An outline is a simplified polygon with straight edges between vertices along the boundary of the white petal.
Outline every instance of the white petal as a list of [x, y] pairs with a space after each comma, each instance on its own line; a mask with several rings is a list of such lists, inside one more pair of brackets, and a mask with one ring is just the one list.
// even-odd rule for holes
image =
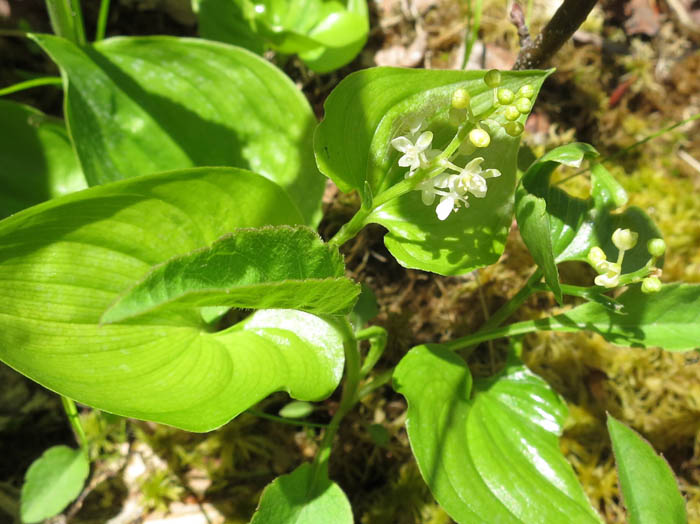
[[478, 198], [485, 198], [487, 191], [487, 185], [486, 181], [481, 175], [475, 174], [470, 178], [468, 185], [468, 191]]
[[421, 198], [422, 196], [422, 202], [426, 205], [432, 205], [435, 199], [435, 194], [433, 190], [433, 188], [426, 188], [422, 189]]
[[410, 167], [412, 171], [419, 167], [419, 161], [416, 155], [410, 153], [406, 153], [398, 160], [398, 165], [402, 167]]
[[410, 149], [414, 147], [413, 143], [407, 138], [403, 136], [400, 136], [395, 138], [391, 141], [391, 145], [397, 150], [403, 153], [405, 153]]
[[421, 134], [418, 138], [415, 145], [416, 149], [420, 152], [424, 151], [430, 147], [433, 137], [433, 132], [427, 131]]
[[410, 134], [413, 135], [417, 134], [423, 126], [423, 119], [418, 116], [413, 116], [407, 122], [409, 129]]
[[480, 166], [484, 159], [483, 157], [476, 157], [469, 162], [464, 168], [462, 172], [465, 173], [479, 173], [481, 170]]
[[455, 203], [454, 197], [447, 196], [442, 198], [440, 202], [436, 208], [436, 213], [439, 220], [445, 220], [450, 214], [453, 210]]
[[482, 171], [481, 175], [485, 178], [494, 178], [499, 177], [501, 176], [501, 172], [499, 170], [495, 169], [488, 169], [484, 171]]
[[606, 272], [606, 273], [599, 275], [594, 279], [594, 283], [599, 286], [602, 286], [608, 288], [612, 288], [617, 287], [619, 282], [620, 274], [616, 272]]

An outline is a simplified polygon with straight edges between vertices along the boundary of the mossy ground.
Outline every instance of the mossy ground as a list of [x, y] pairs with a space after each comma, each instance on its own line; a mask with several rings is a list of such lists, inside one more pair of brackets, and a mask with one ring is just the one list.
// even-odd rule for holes
[[[663, 280], [700, 282], [700, 172], [691, 160], [700, 158], [700, 127], [696, 120], [621, 154], [626, 149], [665, 126], [700, 112], [700, 54], [697, 47], [663, 10], [656, 35], [627, 35], [618, 3], [605, 3], [592, 14], [575, 43], [569, 43], [553, 62], [558, 71], [545, 84], [523, 142], [537, 154], [573, 139], [592, 143], [606, 157], [616, 156], [606, 164], [630, 193], [630, 203], [648, 212], [661, 228], [668, 246]], [[613, 347], [596, 335], [539, 333], [524, 338], [524, 360], [565, 398], [571, 411], [561, 445], [593, 502], [609, 523], [626, 521], [605, 424], [606, 411], [642, 433], [670, 462], [686, 498], [690, 522], [700, 522], [700, 355]], [[318, 429], [284, 425], [245, 413], [216, 432], [200, 435], [142, 422], [114, 420], [87, 410], [82, 415], [96, 455], [96, 474], [103, 479], [83, 502], [74, 522], [103, 522], [117, 514], [133, 487], [125, 485], [120, 476], [128, 456], [150, 450], [159, 460], [149, 462], [135, 489], [140, 492], [144, 509], [163, 512], [174, 501], [210, 503], [231, 522], [247, 522], [265, 484], [313, 456], [319, 440]], [[383, 229], [370, 226], [344, 248], [349, 272], [374, 290], [381, 310], [374, 322], [389, 330], [389, 345], [375, 372], [392, 368], [412, 345], [446, 340], [472, 332], [523, 285], [534, 266], [514, 226], [500, 263], [462, 277], [441, 277], [400, 267], [382, 246]], [[350, 497], [359, 523], [442, 523], [451, 521], [434, 502], [413, 461], [403, 424], [407, 407], [403, 398], [387, 386], [366, 397], [344, 421], [333, 455], [331, 474]], [[384, 1], [373, 2], [371, 42], [355, 62], [341, 71], [326, 76], [315, 76], [293, 59], [281, 64], [303, 89], [320, 117], [324, 98], [346, 73], [373, 64], [375, 53], [391, 46], [412, 46], [420, 36], [418, 66], [451, 67], [462, 60], [466, 5], [455, 1]], [[0, 484], [0, 504], [11, 506], [27, 465], [52, 443], [71, 442], [59, 405], [51, 395], [4, 368], [0, 401], [0, 440], [4, 445]], [[111, 34], [194, 34], [194, 27], [161, 12], [123, 1], [114, 3], [110, 24]], [[479, 40], [485, 45], [487, 59], [512, 60], [518, 48], [517, 32], [508, 20], [505, 2], [485, 0]], [[2, 85], [20, 80], [17, 71], [53, 68], [33, 47], [0, 39], [12, 61], [2, 65]], [[358, 207], [356, 196], [339, 194], [329, 187], [321, 233], [328, 238]], [[505, 346], [500, 342], [478, 348], [469, 361], [475, 374], [489, 374], [502, 362]], [[536, 319], [558, 309], [550, 294], [538, 294], [530, 299], [510, 320]], [[32, 91], [14, 97], [52, 112], [60, 112], [60, 92]], [[318, 404], [309, 421], [327, 423], [337, 406], [336, 396]], [[535, 33], [551, 11], [546, 2], [535, 2], [530, 25]], [[24, 7], [23, 16], [36, 30], [47, 30], [41, 11]], [[274, 414], [287, 400], [281, 393], [266, 400], [256, 409]], [[582, 266], [564, 266], [563, 279], [582, 284]], [[570, 191], [585, 195], [587, 183], [584, 173], [566, 184]], [[389, 439], [378, 439], [371, 426], [382, 425]]]

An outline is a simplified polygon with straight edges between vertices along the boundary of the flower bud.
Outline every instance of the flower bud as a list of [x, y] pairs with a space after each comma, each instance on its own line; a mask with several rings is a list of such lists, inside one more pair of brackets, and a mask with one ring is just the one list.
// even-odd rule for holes
[[605, 262], [607, 259], [606, 255], [600, 247], [596, 246], [589, 250], [587, 257], [588, 261], [590, 262], [593, 267], [599, 266], [601, 262]]
[[534, 89], [531, 85], [527, 84], [522, 86], [521, 86], [517, 93], [517, 96], [520, 97], [528, 98], [529, 99], [533, 97], [534, 93]]
[[620, 251], [624, 251], [632, 249], [637, 243], [638, 237], [638, 233], [634, 232], [629, 229], [623, 229], [619, 228], [615, 230], [612, 236], [612, 242]]
[[659, 257], [664, 254], [666, 249], [666, 245], [662, 238], [656, 238], [648, 241], [647, 246], [648, 251], [651, 255], [655, 257]]
[[515, 99], [515, 106], [518, 111], [522, 114], [526, 114], [530, 111], [532, 107], [532, 103], [529, 99], [522, 97]]
[[476, 147], [481, 148], [485, 148], [489, 146], [490, 142], [490, 135], [484, 130], [479, 128], [475, 128], [470, 131], [469, 136], [469, 141]]
[[505, 88], [499, 88], [497, 92], [497, 98], [500, 103], [505, 105], [510, 103], [514, 100], [515, 96], [512, 90]]
[[507, 120], [512, 121], [517, 120], [520, 116], [521, 114], [515, 106], [510, 105], [505, 107], [504, 112], [504, 116]]
[[458, 88], [453, 94], [451, 103], [453, 108], [458, 109], [465, 109], [469, 107], [470, 101], [470, 95], [468, 91], [463, 88]]
[[508, 122], [504, 127], [507, 134], [513, 137], [520, 136], [524, 130], [524, 125], [518, 122]]
[[496, 69], [492, 69], [487, 72], [484, 78], [484, 82], [491, 88], [495, 88], [499, 86], [501, 82], [501, 75], [500, 71]]
[[646, 294], [659, 292], [662, 286], [661, 282], [657, 277], [651, 276], [652, 277], [645, 278], [642, 282], [641, 291]]

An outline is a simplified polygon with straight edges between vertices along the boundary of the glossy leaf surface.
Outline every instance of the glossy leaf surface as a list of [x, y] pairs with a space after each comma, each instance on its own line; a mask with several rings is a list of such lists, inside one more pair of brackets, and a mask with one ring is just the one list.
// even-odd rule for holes
[[[448, 71], [375, 68], [354, 73], [345, 78], [331, 94], [325, 104], [326, 116], [315, 132], [314, 145], [318, 167], [344, 191], [358, 190], [366, 202], [370, 193], [377, 204], [367, 220], [384, 225], [389, 231], [385, 238], [386, 246], [403, 266], [445, 274], [462, 274], [496, 261], [503, 251], [507, 232], [511, 222], [517, 153], [519, 138], [509, 136], [501, 126], [507, 122], [499, 110], [489, 116], [490, 146], [468, 155], [455, 156], [453, 162], [462, 167], [473, 158], [484, 157], [483, 169], [498, 169], [502, 176], [489, 180], [486, 198], [469, 198], [469, 209], [462, 209], [442, 221], [437, 218], [434, 204], [429, 206], [422, 203], [420, 191], [412, 191], [381, 204], [382, 193], [403, 179], [407, 169], [398, 167], [399, 154], [390, 144], [392, 139], [404, 134], [415, 119], [424, 121], [424, 129], [434, 132], [432, 148], [443, 149], [454, 135], [457, 128], [449, 116], [452, 95], [459, 88], [465, 88], [471, 95], [471, 108], [474, 114], [481, 114], [493, 107], [493, 92], [484, 82], [485, 71]], [[501, 86], [516, 91], [527, 83], [537, 92], [548, 72], [543, 71], [503, 72]], [[526, 114], [519, 118], [524, 122]]]
[[489, 522], [510, 523], [601, 522], [590, 505], [570, 466], [559, 450], [558, 440], [567, 411], [564, 403], [545, 382], [516, 361], [511, 361], [502, 372], [491, 378], [473, 381], [467, 365], [459, 356], [439, 345], [425, 345], [413, 348], [397, 366], [394, 376], [395, 389], [407, 398], [409, 407], [406, 425], [411, 445], [422, 475], [439, 504], [459, 523]]
[[225, 331], [211, 332], [197, 309], [143, 316], [124, 323], [101, 325], [100, 320], [105, 310], [158, 265], [181, 254], [204, 248], [234, 229], [303, 222], [303, 218], [283, 190], [262, 176], [232, 168], [202, 168], [140, 177], [95, 187], [30, 208], [0, 222], [0, 360], [50, 389], [107, 412], [169, 424], [197, 432], [216, 428], [274, 391], [283, 390], [300, 400], [318, 400], [332, 393], [340, 379], [344, 360], [341, 336], [333, 325], [309, 313], [284, 310], [262, 310]]
[[103, 315], [102, 322], [112, 323], [154, 311], [175, 311], [207, 306], [223, 306], [253, 309], [296, 309], [319, 314], [342, 314], [350, 311], [360, 290], [358, 285], [344, 276], [344, 264], [337, 248], [326, 245], [314, 231], [305, 227], [278, 226], [254, 229], [240, 229], [218, 240], [208, 247], [170, 260], [152, 269], [145, 278], [128, 290]]
[[700, 285], [683, 284], [665, 284], [658, 293], [646, 294], [642, 293], [639, 285], [634, 286], [615, 299], [623, 308], [618, 313], [599, 303], [591, 302], [579, 306], [566, 313], [535, 322], [545, 328], [560, 331], [573, 331], [586, 330], [596, 332], [612, 343], [622, 346], [647, 347], [660, 347], [667, 350], [676, 351], [692, 350], [700, 347]]
[[20, 508], [22, 522], [29, 524], [39, 522], [56, 515], [65, 509], [81, 492], [89, 472], [90, 463], [82, 449], [73, 449], [63, 445], [48, 448], [39, 459], [33, 462], [27, 471], [21, 493]]
[[521, 234], [533, 257], [544, 273], [546, 282], [561, 302], [561, 291], [556, 263], [572, 260], [585, 261], [591, 247], [598, 246], [604, 250], [609, 260], [616, 260], [618, 252], [611, 239], [613, 232], [619, 228], [629, 228], [639, 234], [637, 245], [625, 254], [622, 273], [628, 273], [642, 268], [651, 258], [645, 245], [652, 238], [660, 238], [661, 234], [649, 217], [641, 210], [633, 207], [620, 214], [612, 214], [614, 210], [627, 202], [627, 194], [602, 165], [596, 164], [591, 169], [591, 191], [589, 199], [584, 200], [570, 196], [565, 191], [550, 183], [551, 174], [560, 164], [579, 168], [584, 160], [595, 158], [598, 153], [590, 146], [579, 142], [559, 147], [549, 152], [531, 165], [523, 176], [516, 194], [515, 214]]
[[304, 96], [282, 72], [261, 58], [241, 49], [222, 44], [193, 39], [166, 37], [112, 38], [81, 48], [62, 38], [34, 34], [34, 38], [61, 68], [67, 81], [65, 111], [68, 126], [88, 182], [93, 185], [156, 172], [200, 166], [231, 166], [244, 168], [263, 175], [285, 188], [310, 225], [318, 224], [324, 182], [314, 164], [311, 138], [315, 119]]
[[314, 480], [312, 466], [308, 463], [300, 466], [290, 474], [284, 475], [276, 479], [266, 487], [262, 494], [258, 508], [252, 519], [250, 524], [323, 524], [327, 523], [340, 524], [353, 524], [353, 517], [351, 507], [346, 496], [337, 484], [329, 480], [326, 474], [322, 471], [317, 472], [320, 477]]
[[651, 445], [633, 430], [608, 415], [607, 424], [612, 443], [625, 505], [627, 509], [630, 524], [686, 524], [687, 520], [685, 502], [679, 491], [676, 480], [668, 464], [661, 456], [657, 455]]
[[345, 1], [327, 0], [263, 0], [255, 3], [250, 0], [201, 0], [199, 15], [199, 30], [202, 37], [241, 46], [261, 54], [265, 48], [272, 48], [283, 54], [297, 54], [312, 70], [322, 73], [334, 70], [350, 62], [360, 51], [366, 42], [369, 30], [367, 0], [349, 0]]
[[62, 121], [44, 114], [34, 108], [6, 100], [0, 100], [0, 156], [2, 160], [0, 167], [0, 218], [8, 216], [27, 207], [55, 197], [85, 188], [86, 183]]

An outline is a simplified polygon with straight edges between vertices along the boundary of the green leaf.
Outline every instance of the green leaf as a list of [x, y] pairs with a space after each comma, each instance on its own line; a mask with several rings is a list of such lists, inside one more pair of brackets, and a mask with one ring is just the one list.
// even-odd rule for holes
[[584, 330], [593, 331], [601, 335], [607, 340], [617, 345], [629, 347], [660, 347], [667, 350], [676, 351], [691, 350], [700, 347], [700, 285], [684, 284], [671, 284], [662, 286], [661, 292], [650, 294], [642, 293], [639, 285], [632, 286], [615, 300], [623, 307], [618, 313], [600, 303], [590, 302], [579, 306], [566, 313], [551, 318], [534, 321], [537, 325], [547, 329], [566, 332]]
[[[365, 201], [372, 194], [375, 207], [367, 220], [387, 227], [386, 246], [402, 265], [449, 275], [465, 273], [496, 261], [502, 253], [511, 221], [518, 145], [519, 139], [508, 135], [501, 126], [507, 122], [498, 110], [490, 116], [491, 145], [472, 154], [457, 156], [452, 160], [460, 166], [477, 157], [484, 157], [483, 169], [499, 169], [502, 176], [490, 180], [487, 197], [470, 199], [470, 208], [461, 210], [441, 222], [436, 216], [435, 205], [423, 205], [419, 190], [383, 202], [383, 193], [403, 179], [407, 170], [397, 167], [399, 154], [389, 143], [404, 132], [413, 120], [420, 119], [434, 135], [433, 147], [442, 150], [454, 136], [456, 129], [449, 116], [452, 95], [458, 87], [466, 89], [471, 94], [471, 108], [474, 114], [481, 114], [493, 108], [493, 91], [483, 82], [485, 71], [450, 71], [374, 68], [354, 73], [345, 78], [330, 95], [325, 104], [326, 116], [315, 132], [314, 147], [319, 168], [344, 191], [357, 190]], [[548, 72], [544, 71], [502, 72], [501, 86], [516, 91], [525, 84], [531, 85], [537, 93]]]
[[0, 165], [0, 219], [8, 216], [27, 207], [55, 197], [85, 188], [86, 183], [66, 132], [63, 122], [28, 106], [5, 100], [0, 100], [0, 157], [2, 161]]
[[250, 524], [323, 524], [327, 523], [340, 524], [353, 524], [353, 519], [352, 511], [348, 499], [337, 484], [329, 480], [326, 474], [322, 471], [318, 471], [318, 478], [314, 478], [314, 471], [311, 465], [307, 463], [300, 466], [291, 473], [277, 478], [270, 484], [264, 490], [257, 510], [252, 519]]
[[262, 55], [264, 48], [272, 48], [283, 54], [297, 54], [313, 70], [320, 73], [329, 72], [349, 63], [360, 51], [367, 40], [369, 29], [367, 2], [363, 0], [349, 0], [342, 2], [331, 0], [263, 0], [254, 4], [249, 0], [202, 0], [200, 4], [199, 21], [199, 32], [202, 37], [241, 46]]
[[314, 165], [311, 140], [315, 119], [307, 101], [286, 75], [264, 60], [246, 51], [222, 44], [193, 39], [165, 37], [111, 38], [86, 47], [78, 47], [64, 39], [48, 35], [31, 35], [61, 68], [66, 79], [65, 114], [73, 141], [89, 184], [94, 185], [150, 173], [200, 166], [235, 166], [259, 173], [285, 188], [304, 216], [307, 225], [316, 225], [321, 218], [320, 204], [325, 182]]
[[240, 229], [218, 240], [210, 246], [172, 259], [155, 267], [141, 280], [123, 294], [103, 315], [102, 322], [113, 323], [154, 311], [175, 311], [207, 306], [222, 306], [257, 309], [296, 309], [319, 314], [344, 314], [351, 310], [360, 291], [359, 285], [344, 276], [343, 260], [336, 248], [326, 245], [314, 231], [305, 227], [276, 226], [259, 229]]
[[602, 165], [596, 163], [591, 169], [591, 193], [589, 199], [585, 200], [573, 197], [549, 182], [553, 171], [561, 164], [573, 167], [580, 167], [584, 159], [591, 159], [597, 156], [597, 151], [588, 144], [576, 143], [559, 147], [549, 152], [530, 166], [523, 177], [516, 193], [515, 214], [522, 237], [533, 257], [544, 273], [546, 282], [560, 303], [562, 295], [556, 263], [573, 260], [586, 261], [586, 256], [592, 247], [599, 246], [604, 250], [609, 260], [617, 260], [618, 251], [612, 242], [612, 233], [618, 228], [628, 228], [640, 234], [637, 245], [625, 254], [622, 273], [629, 273], [642, 268], [651, 258], [646, 247], [648, 240], [661, 237], [661, 233], [650, 219], [642, 210], [632, 207], [619, 214], [612, 214], [613, 210], [628, 202], [625, 191]]
[[100, 319], [105, 310], [158, 265], [174, 257], [211, 245], [217, 238], [236, 229], [304, 222], [302, 217], [282, 189], [262, 176], [234, 168], [200, 168], [140, 177], [98, 186], [27, 209], [0, 222], [0, 358], [3, 362], [46, 387], [78, 401], [114, 414], [165, 423], [193, 431], [208, 431], [223, 424], [274, 391], [286, 391], [294, 398], [313, 401], [325, 398], [338, 386], [344, 361], [342, 338], [334, 324], [306, 312], [282, 310], [262, 310], [226, 331], [211, 332], [197, 309], [143, 316], [124, 323], [100, 325]]
[[89, 472], [89, 461], [82, 449], [73, 449], [63, 445], [48, 448], [27, 470], [21, 492], [20, 509], [22, 523], [35, 523], [56, 515], [65, 509], [69, 503], [76, 499], [81, 492]]
[[473, 381], [465, 361], [441, 345], [424, 345], [413, 348], [401, 361], [394, 372], [395, 389], [408, 399], [407, 432], [422, 475], [438, 502], [452, 518], [461, 523], [488, 522], [511, 523], [600, 522], [569, 465], [559, 450], [558, 441], [567, 412], [565, 404], [547, 384], [517, 361], [511, 361], [497, 376]]
[[630, 524], [686, 524], [687, 520], [685, 501], [680, 493], [673, 473], [665, 460], [654, 452], [653, 447], [634, 431], [608, 415], [607, 423], [617, 464], [619, 479], [628, 513]]

